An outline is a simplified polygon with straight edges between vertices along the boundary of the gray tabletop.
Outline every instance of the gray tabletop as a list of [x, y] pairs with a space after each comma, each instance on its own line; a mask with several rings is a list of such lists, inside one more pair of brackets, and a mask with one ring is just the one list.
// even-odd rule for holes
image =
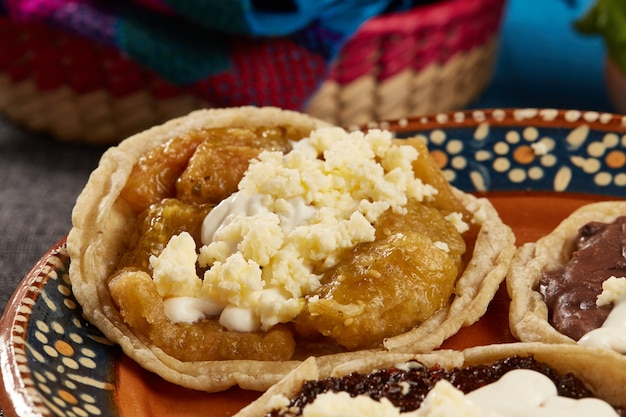
[[19, 283], [46, 251], [66, 235], [71, 225], [71, 211], [76, 198], [85, 184], [90, 173], [95, 167], [104, 149], [83, 145], [60, 142], [46, 135], [35, 134], [24, 130], [5, 119], [0, 117], [0, 315], [4, 310], [7, 303]]

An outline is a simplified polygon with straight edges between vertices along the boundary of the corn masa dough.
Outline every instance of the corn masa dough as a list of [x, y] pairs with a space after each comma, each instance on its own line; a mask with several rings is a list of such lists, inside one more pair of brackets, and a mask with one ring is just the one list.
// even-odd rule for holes
[[499, 360], [514, 356], [532, 356], [538, 361], [546, 364], [561, 374], [571, 373], [578, 378], [599, 398], [616, 407], [624, 407], [626, 403], [625, 389], [626, 385], [626, 357], [613, 352], [602, 349], [572, 345], [560, 345], [536, 343], [521, 343], [499, 344], [469, 348], [461, 351], [443, 350], [419, 354], [402, 354], [386, 352], [377, 354], [365, 353], [346, 362], [327, 366], [315, 358], [309, 358], [282, 380], [270, 388], [256, 400], [238, 412], [234, 417], [262, 417], [274, 409], [276, 403], [271, 400], [278, 394], [290, 398], [296, 395], [305, 381], [348, 375], [353, 372], [366, 373], [404, 363], [413, 360], [417, 360], [428, 368], [439, 367], [447, 369], [491, 364]]
[[508, 292], [511, 299], [509, 314], [509, 321], [512, 334], [522, 342], [536, 342], [574, 344], [575, 340], [557, 331], [548, 321], [549, 313], [545, 302], [538, 288], [542, 273], [557, 269], [566, 264], [571, 257], [575, 241], [579, 228], [590, 222], [610, 223], [620, 216], [626, 214], [626, 202], [614, 201], [607, 201], [585, 205], [576, 210], [560, 223], [553, 231], [534, 242], [527, 243], [518, 248], [510, 266], [506, 281]]
[[[72, 214], [73, 226], [68, 236], [67, 245], [71, 259], [70, 276], [73, 291], [87, 318], [103, 332], [105, 336], [122, 347], [124, 353], [144, 368], [157, 374], [166, 380], [188, 388], [213, 392], [220, 391], [236, 385], [245, 389], [264, 390], [279, 380], [298, 365], [301, 361], [264, 361], [236, 360], [183, 362], [171, 356], [138, 335], [125, 323], [110, 297], [107, 281], [125, 249], [122, 237], [132, 223], [132, 210], [119, 197], [133, 166], [140, 155], [170, 139], [201, 128], [288, 125], [307, 132], [327, 124], [301, 113], [273, 108], [241, 107], [237, 108], [200, 110], [132, 136], [106, 152], [78, 198]], [[458, 190], [453, 190], [464, 206], [474, 213], [481, 212], [483, 220], [474, 247], [472, 257], [456, 284], [454, 300], [429, 319], [408, 332], [384, 340], [384, 350], [411, 352], [426, 352], [439, 347], [443, 341], [453, 335], [463, 326], [472, 324], [482, 316], [504, 277], [515, 249], [513, 232], [501, 220], [492, 205], [485, 199], [480, 199]], [[342, 362], [360, 353], [348, 352], [329, 355], [320, 354], [319, 361], [327, 366]]]

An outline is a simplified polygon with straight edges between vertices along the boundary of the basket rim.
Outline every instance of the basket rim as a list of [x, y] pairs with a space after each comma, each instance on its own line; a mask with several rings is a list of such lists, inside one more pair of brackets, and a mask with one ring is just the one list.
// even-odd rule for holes
[[402, 33], [412, 33], [422, 28], [442, 25], [452, 20], [466, 20], [468, 16], [480, 17], [483, 7], [491, 5], [497, 8], [498, 15], [502, 13], [506, 0], [441, 0], [430, 4], [420, 5], [408, 10], [399, 12], [380, 15], [365, 21], [355, 33], [353, 37], [377, 37], [385, 34]]

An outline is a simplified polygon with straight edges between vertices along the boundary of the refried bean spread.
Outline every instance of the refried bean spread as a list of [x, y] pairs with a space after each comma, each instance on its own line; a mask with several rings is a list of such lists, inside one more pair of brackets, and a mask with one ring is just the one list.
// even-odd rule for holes
[[543, 273], [540, 281], [539, 288], [549, 310], [549, 321], [553, 328], [577, 341], [591, 330], [601, 327], [611, 310], [612, 305], [596, 306], [596, 299], [602, 292], [602, 283], [611, 276], [622, 277], [626, 276], [626, 216], [621, 216], [611, 223], [591, 222], [580, 228], [577, 235], [573, 252], [570, 261], [561, 268]]
[[[385, 397], [402, 412], [408, 412], [419, 408], [428, 393], [438, 381], [444, 379], [463, 392], [468, 393], [496, 381], [508, 372], [517, 369], [528, 369], [542, 373], [553, 381], [560, 396], [578, 399], [586, 397], [593, 397], [593, 393], [585, 387], [584, 383], [572, 374], [560, 374], [545, 363], [536, 360], [531, 356], [527, 357], [513, 356], [496, 361], [489, 365], [479, 365], [447, 370], [440, 368], [430, 369], [418, 362], [412, 362], [412, 366], [381, 369], [368, 373], [354, 373], [340, 377], [334, 377], [318, 380], [305, 381], [300, 392], [292, 398], [288, 407], [267, 413], [265, 417], [296, 417], [301, 415], [304, 407], [313, 402], [318, 395], [327, 392], [347, 392], [352, 396], [365, 395], [377, 400]], [[615, 408], [618, 415], [625, 416], [624, 409]]]

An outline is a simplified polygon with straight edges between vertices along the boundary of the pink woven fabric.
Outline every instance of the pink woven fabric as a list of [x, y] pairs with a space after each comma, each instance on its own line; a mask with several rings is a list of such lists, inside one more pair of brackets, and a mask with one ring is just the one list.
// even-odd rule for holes
[[351, 40], [343, 48], [343, 60], [340, 66], [336, 66], [329, 77], [343, 84], [349, 83], [367, 74], [376, 74], [378, 80], [382, 81], [405, 69], [413, 69], [417, 72], [431, 64], [447, 62], [455, 54], [465, 52], [483, 44], [498, 31], [504, 2], [500, 0], [447, 0], [407, 11], [382, 16], [365, 22], [360, 29], [358, 37]]
[[[125, 6], [134, 3], [163, 13], [151, 13], [154, 19], [141, 26], [142, 21], [132, 20], [120, 22], [112, 9], [101, 10], [110, 2], [103, 0], [3, 0], [13, 14], [0, 23], [0, 69], [8, 72], [14, 81], [34, 76], [40, 89], [51, 90], [65, 84], [82, 93], [105, 88], [117, 97], [147, 88], [160, 97], [168, 97], [181, 93], [191, 93], [215, 106], [230, 106], [247, 104], [270, 105], [302, 110], [323, 81], [332, 80], [344, 85], [366, 76], [374, 77], [379, 83], [405, 70], [420, 71], [432, 64], [443, 64], [456, 54], [480, 46], [497, 33], [504, 0], [443, 0], [406, 11], [378, 16], [365, 22], [341, 50], [340, 61], [335, 61], [330, 49], [342, 43], [345, 35], [336, 33], [319, 22], [289, 37], [225, 37], [219, 49], [203, 48], [204, 42], [181, 45], [196, 49], [180, 48], [175, 35], [173, 39], [150, 36], [156, 33], [168, 35], [173, 31], [159, 31], [160, 26], [151, 26], [169, 18], [166, 13], [174, 13], [163, 0], [126, 0]], [[13, 27], [16, 15], [26, 15], [41, 17], [38, 21], [28, 21]], [[68, 25], [68, 32], [47, 24], [46, 16]], [[206, 39], [215, 41], [215, 36], [203, 37], [190, 32], [186, 39]], [[29, 36], [16, 36], [22, 31], [29, 32]], [[189, 28], [182, 25], [176, 33]], [[133, 14], [145, 20], [145, 14]], [[93, 38], [102, 41], [91, 44]], [[115, 48], [129, 45], [134, 48]], [[129, 51], [142, 53], [135, 56]]]
[[6, 0], [7, 9], [13, 12], [11, 17], [18, 20], [22, 18], [35, 19], [44, 19], [60, 7], [60, 6], [67, 1], [61, 0]]
[[[327, 3], [307, 0], [292, 0], [294, 7], [274, 10], [271, 0], [0, 0], [0, 10], [8, 12], [8, 18], [26, 23], [37, 23], [83, 37], [98, 44], [116, 48], [122, 57], [128, 57], [141, 67], [154, 72], [168, 81], [218, 106], [232, 106], [250, 104], [302, 109], [324, 79], [345, 42], [363, 22], [385, 11], [399, 7], [394, 0], [328, 0], [334, 7], [323, 7]], [[46, 39], [38, 47], [46, 49]], [[31, 64], [41, 64], [42, 60], [36, 59]], [[401, 7], [411, 7], [403, 2]]]
[[165, 3], [160, 0], [134, 0], [134, 2], [140, 5], [151, 8], [151, 9], [167, 13], [171, 13], [173, 12]]

